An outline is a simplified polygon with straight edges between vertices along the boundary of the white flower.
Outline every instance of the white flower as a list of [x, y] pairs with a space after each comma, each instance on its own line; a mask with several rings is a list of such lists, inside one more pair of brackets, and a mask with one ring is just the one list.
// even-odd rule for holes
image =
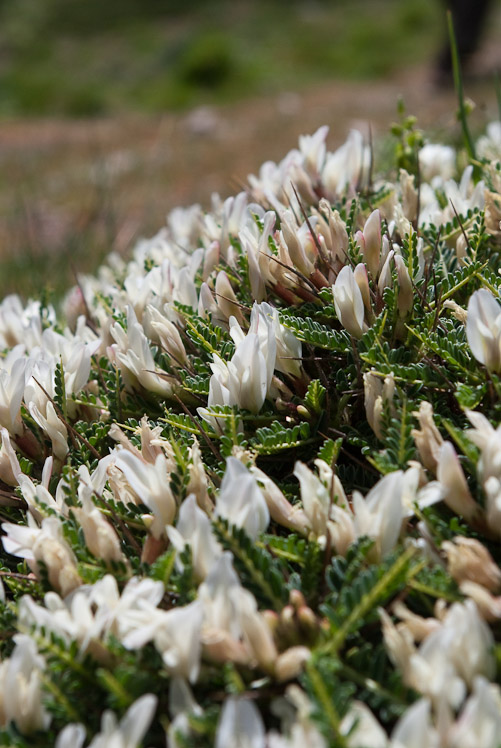
[[42, 680], [41, 676], [45, 667], [45, 661], [38, 653], [34, 642], [29, 636], [17, 633], [14, 637], [15, 646], [11, 656], [0, 664], [0, 724], [6, 726], [13, 721], [22, 734], [28, 734], [37, 730], [47, 730], [51, 720], [50, 716], [43, 706]]
[[145, 611], [142, 621], [143, 625], [138, 627], [123, 638], [122, 642], [126, 648], [139, 649], [149, 640], [153, 640], [156, 648], [161, 655], [166, 668], [171, 674], [185, 678], [194, 683], [198, 676], [200, 666], [201, 644], [201, 630], [203, 619], [203, 608], [201, 602], [197, 600], [188, 605], [174, 608], [168, 611], [158, 610]]
[[358, 130], [351, 130], [346, 142], [333, 153], [327, 153], [322, 174], [322, 180], [330, 195], [334, 197], [341, 194], [347, 190], [353, 190], [358, 183], [363, 184], [367, 179], [371, 157], [369, 145], [364, 145], [364, 138]]
[[372, 371], [364, 373], [363, 377], [364, 387], [364, 402], [367, 420], [378, 439], [382, 440], [383, 436], [382, 429], [382, 416], [385, 403], [389, 407], [391, 414], [395, 415], [395, 408], [393, 402], [395, 391], [395, 381], [392, 373], [385, 377], [383, 382], [382, 377], [376, 376]]
[[54, 457], [62, 462], [65, 461], [68, 450], [68, 443], [67, 445], [68, 434], [66, 426], [57, 413], [52, 402], [48, 401], [46, 407], [46, 412], [45, 417], [34, 403], [29, 403], [29, 410], [30, 414], [39, 427], [44, 431], [51, 440]]
[[406, 710], [393, 729], [389, 748], [440, 748], [440, 740], [438, 732], [432, 725], [430, 703], [428, 699], [421, 699]]
[[340, 732], [345, 738], [345, 743], [348, 748], [383, 748], [387, 748], [388, 743], [386, 734], [385, 732], [368, 707], [363, 703], [355, 700], [352, 703], [349, 710], [341, 722], [340, 727]]
[[481, 363], [485, 365], [488, 370], [496, 372], [501, 371], [501, 307], [492, 294], [486, 289], [480, 289], [472, 294], [468, 304], [466, 330], [467, 340], [474, 357]]
[[[163, 348], [169, 354], [173, 367], [179, 367], [185, 365], [187, 358], [186, 351], [177, 327], [171, 320], [152, 305], [146, 306], [145, 321], [145, 329], [151, 328], [152, 334], [152, 339], [158, 340]], [[167, 304], [163, 309], [167, 311]]]
[[412, 414], [418, 418], [420, 430], [413, 429], [411, 433], [413, 437], [422, 462], [425, 467], [433, 473], [436, 473], [440, 449], [444, 441], [433, 420], [433, 407], [428, 401], [424, 400], [420, 402], [419, 411]]
[[325, 538], [327, 530], [327, 524], [331, 502], [331, 498], [326, 487], [319, 479], [305, 464], [298, 461], [294, 467], [294, 474], [300, 484], [300, 492], [303, 508], [311, 529], [316, 536]]
[[56, 592], [50, 592], [45, 595], [44, 606], [35, 603], [31, 597], [24, 595], [19, 604], [19, 618], [20, 624], [44, 629], [54, 633], [68, 643], [76, 640], [82, 653], [89, 649], [98, 660], [107, 653], [100, 645], [111, 634], [121, 641], [130, 634], [151, 621], [164, 594], [163, 583], [146, 578], [142, 579], [135, 577], [131, 578], [120, 595], [116, 580], [113, 576], [108, 574], [93, 585], [83, 585], [63, 599]]
[[[270, 320], [276, 343], [276, 356], [274, 364], [274, 369], [290, 376], [298, 378], [302, 376], [302, 344], [291, 331], [286, 328], [280, 323], [278, 309], [264, 302], [259, 305], [259, 313]], [[251, 316], [251, 327], [252, 325], [252, 314]]]
[[19, 477], [22, 475], [17, 456], [12, 446], [8, 430], [3, 427], [0, 430], [1, 437], [0, 460], [0, 479], [5, 483], [13, 487], [17, 486], [19, 482]]
[[230, 697], [224, 703], [216, 733], [215, 748], [262, 748], [266, 748], [266, 739], [263, 721], [258, 710], [252, 701]]
[[456, 155], [453, 147], [429, 143], [422, 147], [419, 153], [419, 158], [420, 176], [423, 182], [431, 182], [438, 177], [440, 181], [435, 184], [440, 184], [453, 177], [455, 172], [455, 163]]
[[256, 539], [258, 535], [266, 530], [270, 519], [268, 508], [263, 494], [258, 486], [255, 478], [239, 460], [233, 457], [228, 457], [226, 463], [226, 469], [216, 501], [216, 508], [215, 515], [222, 517], [232, 524], [245, 530], [252, 539]]
[[127, 331], [117, 322], [110, 327], [110, 332], [115, 342], [111, 347], [110, 351], [116, 358], [126, 385], [131, 388], [141, 385], [146, 389], [161, 395], [169, 396], [172, 392], [172, 384], [163, 376], [159, 376], [148, 341], [142, 326], [138, 321], [133, 308], [129, 306], [127, 312]]
[[183, 502], [180, 509], [176, 527], [167, 526], [167, 533], [170, 540], [178, 552], [182, 552], [186, 544], [190, 546], [195, 577], [200, 580], [205, 579], [215, 561], [222, 555], [222, 549], [213, 534], [209, 518], [205, 512], [198, 507], [195, 495], [191, 494]]
[[266, 297], [266, 285], [274, 283], [274, 278], [272, 270], [272, 266], [274, 262], [272, 254], [268, 245], [268, 241], [273, 232], [276, 220], [276, 213], [269, 211], [265, 213], [263, 220], [263, 232], [259, 236], [248, 227], [246, 227], [240, 232], [239, 236], [243, 249], [246, 253], [248, 260], [248, 273], [252, 296], [257, 302], [263, 301]]
[[58, 517], [48, 517], [43, 520], [40, 528], [30, 524], [30, 514], [28, 517], [29, 525], [25, 526], [9, 523], [2, 524], [2, 528], [6, 534], [2, 539], [4, 549], [13, 555], [26, 559], [30, 567], [36, 575], [40, 577], [39, 562], [43, 562], [47, 568], [49, 583], [64, 596], [83, 583], [78, 573], [75, 559], [72, 550], [64, 538], [60, 521]]
[[154, 464], [145, 462], [142, 458], [126, 450], [121, 450], [115, 462], [116, 467], [122, 471], [129, 484], [141, 500], [154, 514], [154, 521], [149, 529], [155, 538], [159, 538], [165, 535], [165, 527], [172, 524], [177, 510], [176, 503], [169, 485], [170, 476], [168, 471], [166, 458], [162, 453], [157, 456]]
[[[105, 518], [103, 514], [94, 503], [89, 495], [82, 495], [81, 500], [81, 506], [71, 508], [83, 531], [86, 545], [89, 550], [96, 558], [101, 559], [107, 563], [113, 562], [126, 564], [127, 560], [121, 549], [120, 540], [115, 529]], [[79, 470], [80, 478], [85, 477], [85, 472], [89, 473], [85, 466], [81, 466]]]
[[483, 676], [478, 676], [474, 682], [473, 692], [466, 702], [457, 720], [447, 735], [448, 741], [447, 745], [452, 748], [498, 748], [501, 731], [501, 692], [498, 684], [488, 682]]
[[199, 716], [203, 714], [203, 710], [196, 702], [189, 686], [185, 680], [175, 676], [171, 678], [169, 686], [169, 709], [172, 719], [167, 731], [167, 748], [184, 748], [178, 740], [176, 736], [180, 735], [184, 737], [193, 736], [193, 732], [189, 720], [190, 713]]
[[402, 500], [405, 484], [403, 471], [396, 471], [384, 476], [369, 492], [365, 498], [357, 491], [353, 491], [353, 520], [356, 533], [358, 537], [365, 535], [375, 540], [373, 552], [380, 559], [394, 548], [400, 534], [404, 513]]
[[391, 659], [402, 671], [404, 682], [422, 694], [430, 697], [437, 705], [444, 697], [453, 708], [457, 708], [463, 700], [466, 692], [466, 686], [471, 687], [477, 675], [482, 675], [491, 679], [495, 671], [495, 664], [492, 651], [494, 642], [492, 632], [480, 616], [473, 600], [468, 600], [464, 603], [454, 603], [445, 615], [439, 626], [434, 625], [417, 650], [414, 645], [411, 629], [405, 622], [395, 626], [385, 611], [381, 609], [380, 614], [383, 625], [384, 640]]
[[447, 199], [447, 207], [444, 212], [446, 219], [451, 220], [455, 214], [454, 209], [460, 215], [465, 215], [468, 211], [476, 208], [480, 209], [484, 207], [484, 181], [479, 181], [475, 186], [473, 183], [473, 165], [469, 164], [465, 169], [458, 184], [452, 178], [446, 181], [443, 188]]
[[355, 238], [361, 250], [365, 262], [374, 280], [377, 275], [380, 263], [381, 247], [381, 217], [379, 209], [375, 209], [370, 215], [366, 221], [363, 230], [356, 233]]
[[312, 135], [299, 135], [299, 148], [304, 158], [303, 164], [306, 171], [311, 175], [313, 179], [317, 180], [324, 162], [326, 153], [326, 148], [325, 141], [329, 130], [328, 126], [322, 126]]
[[146, 694], [137, 699], [129, 708], [119, 723], [113, 711], [106, 710], [101, 719], [101, 731], [91, 742], [87, 748], [136, 748], [140, 744], [152, 721], [157, 705], [157, 697], [151, 694]]
[[257, 609], [257, 604], [253, 595], [242, 587], [232, 565], [232, 555], [226, 551], [215, 563], [205, 581], [200, 587], [198, 597], [204, 608], [203, 639], [204, 649], [211, 658], [217, 661], [232, 661], [248, 664], [258, 664], [267, 672], [273, 671], [278, 655], [271, 632], [264, 617]]
[[[259, 334], [254, 332], [249, 332], [244, 338], [239, 338], [234, 355], [230, 361], [226, 363], [215, 353], [213, 357], [215, 361], [210, 365], [213, 373], [210, 380], [208, 402], [209, 410], [212, 405], [235, 405], [255, 413], [259, 412], [265, 400], [275, 363], [275, 343], [274, 339], [266, 356]], [[199, 414], [206, 419], [206, 412], [200, 408]]]
[[[260, 304], [254, 303], [251, 314], [250, 325], [248, 333], [256, 335], [259, 342], [259, 349], [263, 356], [266, 362], [266, 372], [267, 392], [268, 392], [276, 363], [277, 342], [276, 335], [279, 326], [278, 319], [278, 312], [275, 320], [272, 307], [265, 302]], [[235, 318], [230, 318], [230, 334], [237, 348], [245, 341], [245, 336], [238, 323]]]
[[470, 520], [478, 516], [481, 512], [480, 506], [476, 503], [471, 495], [465, 476], [456, 453], [453, 446], [450, 442], [444, 442], [440, 448], [438, 455], [437, 476], [445, 503], [455, 512], [466, 519]]
[[[42, 322], [40, 314], [40, 301], [29, 301], [24, 308], [19, 296], [13, 294], [5, 297], [0, 304], [0, 348], [4, 349], [22, 344], [30, 351], [41, 343], [42, 330]], [[48, 307], [48, 318], [52, 324], [55, 320], [55, 313], [53, 307]]]
[[[315, 271], [314, 262], [316, 254], [316, 249], [308, 228], [306, 225], [307, 232], [298, 228], [293, 214], [291, 210], [286, 210], [281, 215], [281, 227], [280, 236], [281, 242], [286, 248], [294, 266], [308, 278]], [[310, 219], [310, 225], [315, 221], [315, 219]]]
[[332, 288], [335, 308], [339, 320], [349, 333], [359, 339], [368, 328], [364, 321], [364, 304], [362, 294], [354, 276], [353, 271], [350, 266], [346, 265], [340, 271]]
[[269, 748], [327, 748], [327, 743], [325, 739], [321, 734], [311, 718], [311, 714], [313, 710], [313, 706], [304, 692], [296, 685], [290, 685], [286, 691], [286, 695], [285, 708], [294, 707], [296, 712], [295, 720], [290, 729], [290, 738], [280, 736], [273, 732], [268, 734], [268, 738]]
[[[13, 437], [23, 432], [23, 426], [20, 414], [20, 408], [24, 393], [26, 383], [31, 373], [31, 365], [23, 354], [24, 346], [20, 346], [12, 350], [0, 369], [0, 425], [6, 428]], [[12, 358], [15, 351], [17, 358]]]
[[276, 484], [262, 471], [253, 465], [249, 470], [257, 480], [267, 504], [270, 515], [272, 519], [282, 525], [302, 534], [305, 534], [310, 527], [310, 522], [305, 513], [299, 506], [295, 506], [290, 503]]
[[478, 156], [492, 161], [501, 160], [501, 120], [491, 122], [487, 126], [487, 134], [480, 137], [477, 143], [476, 148]]
[[80, 724], [75, 724], [71, 723], [64, 728], [59, 734], [56, 739], [55, 748], [82, 748], [84, 744], [86, 733], [84, 726]]

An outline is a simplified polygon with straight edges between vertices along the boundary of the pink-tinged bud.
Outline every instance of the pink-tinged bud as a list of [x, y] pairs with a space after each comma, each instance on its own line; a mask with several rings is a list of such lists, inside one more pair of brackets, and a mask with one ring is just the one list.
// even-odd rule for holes
[[493, 192], [488, 189], [484, 190], [485, 210], [485, 221], [486, 231], [490, 234], [496, 237], [499, 237], [501, 233], [501, 201], [498, 192]]
[[437, 469], [437, 463], [441, 447], [443, 443], [443, 439], [433, 420], [433, 409], [430, 403], [426, 401], [421, 401], [419, 411], [412, 414], [419, 419], [420, 430], [414, 429], [411, 433], [413, 437], [421, 459], [422, 464], [431, 472], [435, 474]]
[[401, 255], [395, 254], [394, 256], [394, 260], [397, 272], [398, 286], [397, 305], [400, 316], [405, 317], [412, 310], [413, 302], [413, 289], [408, 270]]
[[455, 249], [457, 258], [460, 264], [464, 264], [465, 259], [467, 256], [468, 243], [465, 235], [461, 232], [457, 238], [456, 243]]
[[283, 608], [280, 614], [280, 621], [281, 625], [288, 626], [294, 625], [295, 611], [292, 605], [289, 604]]
[[289, 592], [289, 602], [297, 611], [301, 607], [305, 605], [306, 603], [303, 593], [300, 590], [294, 589]]
[[394, 250], [390, 250], [382, 267], [380, 275], [378, 281], [378, 288], [381, 295], [382, 295], [385, 289], [392, 286], [392, 272], [391, 263], [393, 259], [394, 255]]
[[418, 615], [409, 610], [402, 601], [396, 601], [392, 607], [392, 611], [400, 620], [404, 622], [406, 628], [411, 633], [414, 640], [419, 642], [424, 640], [427, 636], [440, 627], [440, 623], [436, 618], [430, 617], [425, 618]]
[[474, 500], [470, 493], [466, 479], [458, 458], [453, 446], [450, 442], [444, 442], [439, 452], [437, 472], [437, 477], [442, 489], [445, 503], [455, 512], [467, 520], [474, 518], [479, 515], [482, 511], [480, 507]]
[[474, 356], [480, 363], [484, 364], [489, 371], [501, 372], [501, 308], [494, 296], [487, 289], [481, 289], [473, 293], [469, 301], [467, 312], [466, 332], [468, 343]]
[[493, 622], [501, 618], [501, 597], [495, 596], [480, 584], [470, 581], [463, 581], [459, 586], [463, 595], [472, 599], [476, 606], [482, 618], [488, 622]]
[[350, 334], [357, 338], [361, 338], [367, 327], [364, 321], [364, 303], [362, 295], [355, 279], [353, 271], [349, 266], [345, 266], [340, 272], [333, 287], [334, 304], [338, 318], [341, 323]]
[[455, 581], [460, 584], [466, 580], [481, 585], [492, 592], [498, 591], [501, 587], [501, 571], [492, 558], [486, 547], [476, 539], [458, 536], [451, 541], [444, 541], [441, 546], [447, 557], [448, 570]]
[[381, 218], [379, 209], [375, 209], [371, 214], [364, 225], [363, 234], [364, 241], [362, 248], [364, 259], [373, 278], [376, 278], [379, 267], [381, 248]]
[[208, 284], [204, 282], [200, 288], [198, 308], [198, 315], [203, 318], [208, 319], [211, 314], [217, 315], [218, 308]]
[[275, 665], [275, 676], [279, 682], [287, 681], [297, 677], [302, 671], [304, 666], [311, 656], [311, 652], [307, 647], [301, 646], [293, 646], [281, 654], [277, 659]]
[[400, 171], [400, 182], [402, 193], [402, 205], [404, 216], [409, 221], [415, 221], [417, 217], [418, 201], [418, 193], [414, 184], [414, 176], [410, 175], [406, 170], [402, 169]]
[[311, 275], [315, 269], [314, 264], [308, 256], [300, 240], [299, 229], [295, 224], [293, 215], [291, 211], [285, 211], [281, 217], [281, 236], [288, 250], [291, 259], [297, 269], [307, 277]]
[[365, 309], [370, 313], [371, 311], [370, 296], [370, 292], [368, 280], [367, 270], [365, 264], [359, 263], [354, 270], [354, 277], [362, 296], [363, 301]]
[[203, 265], [203, 281], [207, 281], [208, 278], [219, 262], [220, 252], [220, 245], [218, 241], [213, 241], [205, 252], [204, 256]]
[[279, 625], [279, 618], [278, 614], [274, 611], [270, 610], [264, 610], [261, 614], [262, 617], [269, 629], [272, 634], [275, 634]]
[[301, 630], [307, 634], [313, 634], [317, 632], [319, 626], [318, 621], [312, 609], [305, 605], [301, 606], [297, 613], [298, 622]]
[[322, 198], [319, 203], [319, 217], [318, 230], [324, 241], [327, 252], [330, 256], [331, 261], [337, 265], [341, 266], [345, 265], [347, 252], [349, 244], [349, 239], [345, 223], [340, 216], [339, 211], [333, 211], [328, 200]]
[[257, 480], [267, 505], [271, 518], [283, 526], [305, 535], [311, 528], [310, 523], [305, 513], [299, 506], [290, 504], [279, 488], [264, 472], [254, 466], [249, 470]]
[[450, 298], [444, 302], [443, 307], [451, 310], [453, 316], [463, 324], [466, 324], [467, 318], [467, 311]]
[[216, 302], [223, 316], [228, 320], [231, 316], [235, 317], [239, 324], [243, 324], [243, 317], [242, 312], [228, 277], [224, 271], [220, 271], [216, 277], [215, 290]]
[[395, 392], [395, 382], [393, 373], [391, 373], [383, 380], [378, 376], [370, 372], [363, 374], [364, 386], [364, 401], [367, 419], [371, 427], [378, 439], [382, 439], [382, 416], [385, 403], [389, 405], [393, 415], [394, 413], [393, 399]]

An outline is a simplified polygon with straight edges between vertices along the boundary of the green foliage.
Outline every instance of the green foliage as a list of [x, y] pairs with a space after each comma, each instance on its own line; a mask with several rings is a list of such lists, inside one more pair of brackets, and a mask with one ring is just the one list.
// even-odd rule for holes
[[[427, 646], [413, 632], [412, 615], [424, 618], [423, 629], [463, 637], [465, 629], [453, 622], [476, 608], [462, 605], [473, 581], [495, 595], [500, 561], [497, 490], [501, 475], [497, 461], [501, 407], [498, 246], [490, 215], [474, 205], [462, 185], [463, 215], [453, 215], [447, 200], [451, 185], [424, 184], [418, 152], [423, 136], [402, 110], [395, 163], [414, 174], [419, 197], [404, 179], [392, 185], [361, 169], [339, 195], [312, 166], [324, 130], [280, 164], [260, 173], [265, 185], [214, 206], [208, 215], [197, 208], [172, 214], [158, 239], [140, 244], [130, 265], [113, 256], [97, 278], [84, 280], [74, 296], [85, 307], [74, 332], [56, 317], [47, 297], [22, 309], [12, 298], [3, 303], [2, 450], [0, 498], [4, 551], [0, 600], [0, 650], [6, 689], [16, 657], [26, 647], [16, 688], [40, 689], [50, 726], [28, 736], [34, 748], [56, 743], [65, 724], [80, 722], [94, 743], [105, 710], [113, 710], [118, 724], [140, 697], [151, 693], [159, 702], [142, 744], [162, 747], [175, 719], [179, 746], [210, 746], [221, 742], [221, 716], [235, 713], [239, 731], [257, 708], [268, 743], [284, 698], [300, 705], [299, 682], [310, 701], [297, 710], [313, 741], [316, 727], [330, 747], [345, 748], [358, 740], [356, 721], [348, 735], [343, 720], [361, 699], [390, 736], [398, 720], [426, 687], [410, 674]], [[213, 294], [220, 271], [225, 273], [239, 304], [238, 330], [220, 302], [211, 320], [197, 315], [198, 299], [208, 288]], [[187, 56], [185, 81], [204, 88], [229, 75], [223, 63], [203, 71], [208, 56]], [[419, 198], [436, 201], [437, 222], [403, 221]], [[478, 656], [485, 674], [499, 658], [499, 626], [488, 621], [495, 645]], [[2, 726], [1, 739], [9, 745], [27, 747], [22, 723]], [[297, 194], [271, 185], [291, 166], [301, 177]], [[182, 361], [173, 361], [164, 335], [175, 335], [161, 317], [176, 321], [175, 343], [184, 346]], [[405, 647], [395, 656], [387, 615], [415, 658], [406, 664]], [[257, 242], [279, 259], [276, 276], [262, 256], [251, 257]], [[479, 160], [490, 190], [498, 190], [499, 169]], [[469, 688], [478, 672], [467, 677], [452, 658], [448, 669]], [[294, 373], [278, 370], [278, 357], [302, 361]], [[291, 237], [277, 204], [290, 201]], [[275, 307], [281, 324], [253, 294], [260, 271], [258, 298]], [[102, 357], [85, 358], [99, 336]], [[38, 345], [42, 329], [52, 336], [53, 346]], [[65, 424], [69, 453], [59, 447]], [[396, 222], [380, 221], [375, 206]], [[46, 392], [36, 389], [37, 366]], [[341, 278], [335, 307], [331, 288]], [[165, 374], [160, 388], [152, 370]], [[138, 324], [127, 325], [133, 307]], [[479, 318], [474, 304], [487, 303]]]
[[224, 519], [220, 517], [213, 521], [213, 528], [217, 537], [225, 549], [233, 553], [235, 567], [238, 571], [243, 584], [252, 591], [260, 603], [280, 610], [285, 601], [284, 569], [266, 548], [257, 546], [241, 528], [231, 525]]
[[302, 318], [285, 312], [280, 315], [280, 321], [285, 327], [293, 332], [298, 339], [313, 346], [327, 350], [339, 352], [346, 352], [352, 349], [349, 335], [344, 331], [336, 331], [310, 318]]
[[278, 421], [274, 421], [269, 427], [264, 427], [256, 429], [255, 436], [250, 442], [253, 448], [260, 454], [272, 454], [302, 446], [310, 439], [310, 426], [306, 421], [291, 428], [287, 428]]

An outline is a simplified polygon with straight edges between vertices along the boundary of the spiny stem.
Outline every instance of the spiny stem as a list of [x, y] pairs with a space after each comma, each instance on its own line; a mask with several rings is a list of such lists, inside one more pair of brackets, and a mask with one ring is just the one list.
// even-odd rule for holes
[[467, 109], [465, 104], [464, 93], [459, 56], [451, 10], [447, 10], [447, 21], [452, 61], [452, 68], [455, 91], [458, 98], [458, 117], [461, 125], [464, 143], [470, 159], [475, 159], [475, 151], [473, 142], [467, 121]]
[[[416, 551], [415, 547], [411, 546], [406, 550], [388, 570], [375, 585], [371, 591], [361, 599], [359, 603], [355, 606], [342, 625], [335, 633], [331, 640], [319, 649], [326, 654], [335, 654], [340, 650], [354, 625], [358, 621], [364, 618], [370, 610], [374, 608], [378, 600], [384, 596], [386, 590], [401, 573]], [[409, 578], [413, 577], [422, 568], [418, 565], [417, 569], [413, 569]]]

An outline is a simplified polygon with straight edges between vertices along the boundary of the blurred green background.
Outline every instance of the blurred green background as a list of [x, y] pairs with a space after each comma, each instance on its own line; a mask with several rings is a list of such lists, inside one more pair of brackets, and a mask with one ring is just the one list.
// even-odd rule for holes
[[[340, 145], [354, 124], [379, 143], [395, 115], [399, 94], [424, 127], [431, 125], [437, 136], [453, 137], [457, 130], [454, 92], [433, 89], [431, 79], [435, 57], [445, 38], [444, 3], [440, 0], [113, 0], [0, 0], [0, 298], [11, 292], [37, 296], [46, 287], [58, 300], [75, 281], [75, 273], [94, 272], [109, 251], [128, 252], [138, 238], [156, 233], [170, 209], [198, 201], [207, 207], [214, 190], [225, 196], [241, 188], [249, 172], [257, 172], [263, 160], [281, 158], [297, 144], [298, 135], [330, 125], [329, 149]], [[482, 127], [496, 99], [491, 78], [485, 86], [466, 90], [477, 101], [478, 127]], [[489, 22], [490, 46], [499, 49], [501, 22], [499, 3]]]
[[357, 79], [381, 77], [433, 54], [444, 26], [440, 1], [429, 0], [197, 0], [0, 0], [0, 115], [62, 115], [75, 117], [134, 111], [156, 112], [208, 102], [229, 102], [242, 97], [300, 87], [331, 78]]

